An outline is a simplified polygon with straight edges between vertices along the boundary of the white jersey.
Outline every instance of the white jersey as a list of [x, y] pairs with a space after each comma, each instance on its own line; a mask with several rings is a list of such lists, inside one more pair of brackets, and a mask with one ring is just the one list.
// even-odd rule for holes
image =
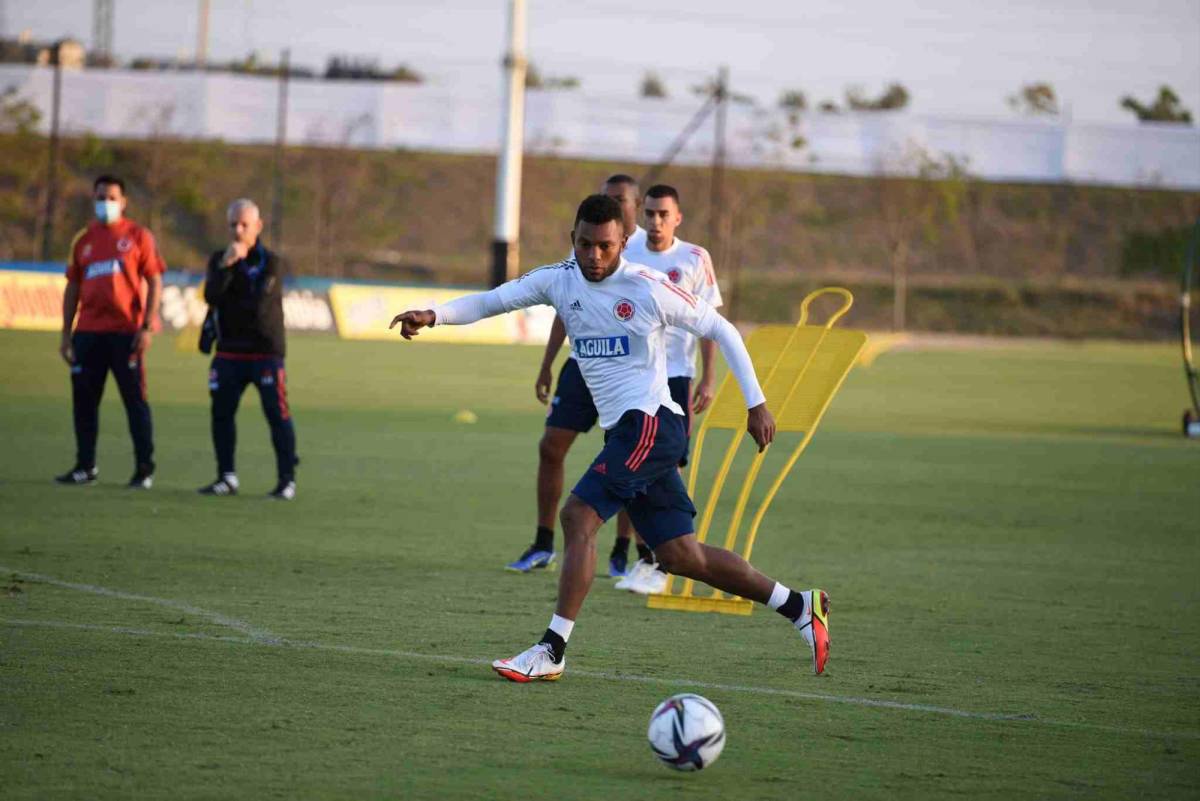
[[[631, 234], [626, 244], [625, 251], [627, 252], [630, 247], [636, 246], [640, 248], [644, 246], [646, 239], [646, 230], [640, 226], [637, 226], [635, 232]], [[575, 258], [573, 249], [567, 256], [565, 260], [572, 260]], [[573, 348], [569, 350], [568, 358], [575, 358]]]
[[604, 430], [613, 427], [627, 410], [639, 410], [653, 416], [663, 405], [680, 416], [685, 412], [670, 397], [663, 339], [669, 326], [681, 327], [699, 336], [717, 339], [741, 387], [749, 408], [765, 400], [737, 330], [703, 300], [669, 282], [662, 275], [623, 259], [615, 272], [602, 282], [587, 281], [573, 258], [535, 269], [488, 292], [457, 299], [435, 307], [436, 324], [463, 324], [521, 308], [544, 304], [555, 308], [571, 340], [572, 350], [599, 414], [599, 423]]
[[634, 247], [643, 247], [645, 244], [647, 233], [645, 229], [638, 225], [633, 233], [628, 239], [625, 246], [626, 251]]
[[[651, 250], [644, 235], [635, 246], [632, 239], [624, 254], [629, 261], [647, 266], [666, 276], [672, 283], [701, 298], [715, 308], [722, 306], [723, 302], [716, 280], [711, 258], [706, 249], [676, 238], [670, 247], [660, 252]], [[667, 365], [668, 377], [694, 377], [698, 338], [684, 329], [672, 328], [666, 332]]]

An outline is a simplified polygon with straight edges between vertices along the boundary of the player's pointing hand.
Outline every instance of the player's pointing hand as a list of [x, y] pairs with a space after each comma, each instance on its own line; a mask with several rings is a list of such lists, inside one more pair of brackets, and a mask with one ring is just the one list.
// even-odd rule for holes
[[401, 324], [401, 336], [407, 340], [411, 340], [421, 328], [434, 325], [436, 314], [431, 310], [418, 311], [410, 310], [395, 316], [389, 326], [389, 330], [393, 329], [397, 324]]
[[776, 430], [776, 423], [765, 402], [748, 410], [747, 430], [758, 446], [761, 453], [773, 441]]

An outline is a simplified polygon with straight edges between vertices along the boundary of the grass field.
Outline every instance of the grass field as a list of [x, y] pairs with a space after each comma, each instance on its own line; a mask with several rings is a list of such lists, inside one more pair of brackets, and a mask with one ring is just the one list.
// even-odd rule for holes
[[[518, 686], [496, 679], [485, 663], [524, 648], [542, 631], [551, 612], [556, 577], [502, 572], [532, 534], [534, 451], [543, 413], [532, 397], [536, 349], [293, 339], [288, 373], [302, 459], [299, 498], [292, 505], [266, 501], [274, 470], [265, 425], [252, 389], [239, 415], [241, 497], [207, 500], [193, 490], [213, 477], [204, 359], [157, 341], [149, 362], [160, 468], [154, 490], [135, 494], [120, 487], [133, 467], [123, 415], [112, 384], [102, 412], [101, 485], [76, 490], [49, 482], [73, 457], [67, 376], [50, 335], [0, 333], [0, 775], [0, 797], [24, 798], [547, 798], [662, 799], [1197, 797], [1200, 785], [1200, 446], [1176, 433], [1185, 394], [1174, 350], [1165, 346], [1040, 344], [987, 349], [897, 352], [853, 373], [767, 520], [754, 561], [786, 582], [831, 592], [833, 652], [827, 677], [812, 677], [805, 647], [782, 620], [762, 608], [749, 618], [656, 612], [598, 579], [571, 642], [567, 677], [557, 684]], [[729, 738], [721, 761], [699, 775], [676, 775], [654, 762], [644, 738], [649, 712], [663, 696], [698, 690], [722, 708]], [[571, 454], [569, 481], [584, 468], [600, 439], [593, 433]], [[475, 426], [451, 421], [461, 407], [479, 414]]]

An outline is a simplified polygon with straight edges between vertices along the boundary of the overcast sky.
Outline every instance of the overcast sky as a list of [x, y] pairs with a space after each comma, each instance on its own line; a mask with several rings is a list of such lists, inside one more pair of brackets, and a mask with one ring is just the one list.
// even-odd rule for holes
[[[841, 98], [847, 85], [858, 85], [875, 95], [890, 81], [900, 81], [910, 90], [914, 112], [1007, 117], [1005, 98], [1025, 82], [1050, 81], [1075, 120], [1119, 122], [1134, 120], [1117, 102], [1127, 92], [1147, 101], [1162, 83], [1170, 84], [1196, 116], [1200, 109], [1200, 0], [868, 0], [733, 2], [695, 0], [529, 0], [529, 56], [544, 74], [578, 77], [589, 94], [614, 99], [635, 96], [643, 72], [656, 69], [673, 95], [681, 95], [722, 64], [729, 65], [734, 88], [772, 105], [784, 89], [800, 88], [814, 101]], [[373, 57], [386, 67], [405, 62], [434, 81], [450, 85], [499, 81], [498, 62], [505, 42], [508, 1], [498, 0], [211, 0], [210, 60], [230, 60], [254, 51], [272, 62], [289, 45], [295, 62], [320, 69], [331, 54]], [[120, 60], [142, 55], [190, 57], [196, 48], [197, 0], [115, 0], [115, 50]], [[91, 44], [92, 0], [0, 0], [7, 36], [27, 29], [37, 38], [75, 37]]]

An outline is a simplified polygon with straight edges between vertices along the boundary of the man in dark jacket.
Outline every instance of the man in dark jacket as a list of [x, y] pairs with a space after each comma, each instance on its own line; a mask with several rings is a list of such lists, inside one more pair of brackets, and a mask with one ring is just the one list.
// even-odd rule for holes
[[210, 307], [216, 330], [216, 351], [209, 374], [212, 434], [218, 465], [218, 478], [198, 491], [207, 495], [236, 495], [239, 486], [234, 459], [236, 439], [235, 414], [246, 384], [255, 383], [270, 427], [279, 480], [270, 497], [291, 501], [296, 493], [295, 468], [297, 464], [294, 425], [287, 402], [283, 305], [283, 268], [279, 257], [265, 248], [259, 240], [263, 225], [258, 207], [249, 199], [238, 199], [231, 204], [227, 213], [233, 241], [225, 250], [216, 252], [209, 258], [204, 297]]

